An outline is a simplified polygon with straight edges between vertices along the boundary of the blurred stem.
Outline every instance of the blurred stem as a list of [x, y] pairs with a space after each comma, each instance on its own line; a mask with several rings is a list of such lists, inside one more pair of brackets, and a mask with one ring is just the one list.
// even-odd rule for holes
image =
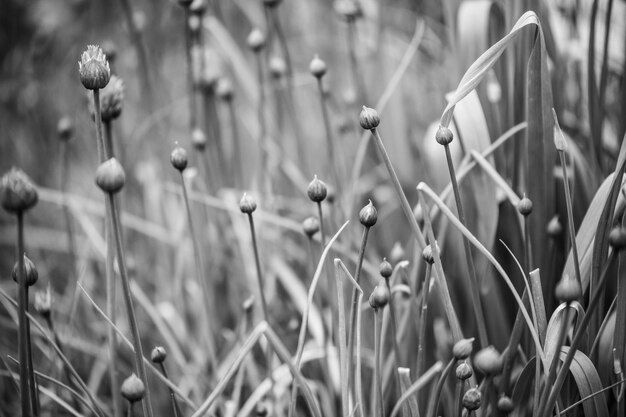
[[235, 187], [244, 188], [244, 167], [242, 159], [242, 155], [241, 146], [236, 115], [237, 116], [232, 99], [227, 101], [227, 104], [231, 128], [233, 151], [233, 176], [235, 179]]
[[62, 197], [64, 221], [68, 240], [68, 250], [71, 262], [71, 270], [76, 279], [78, 276], [77, 259], [75, 237], [73, 232], [72, 221], [67, 195], [68, 191], [69, 159], [68, 141], [64, 140], [60, 140], [60, 189], [62, 193]]
[[429, 412], [427, 413], [427, 417], [436, 417], [439, 401], [445, 382], [453, 367], [456, 362], [456, 358], [452, 358], [444, 369], [436, 385], [432, 403], [429, 407]]
[[[168, 387], [171, 403], [172, 409], [172, 413], [173, 417], [179, 417], [180, 412], [178, 411], [180, 410], [178, 402], [176, 398], [175, 394], [172, 389]], [[162, 361], [159, 365], [160, 370], [164, 377], [169, 379], [166, 369]]]
[[112, 123], [111, 121], [104, 121], [104, 128], [105, 136], [104, 134], [105, 142], [104, 150], [105, 152], [105, 158], [108, 159], [116, 156], [115, 151], [113, 140]]
[[426, 269], [421, 291], [421, 304], [419, 322], [419, 330], [418, 343], [416, 367], [416, 375], [421, 375], [424, 370], [425, 364], [424, 348], [426, 332], [426, 326], [428, 306], [429, 284], [432, 267], [431, 263], [426, 263]]
[[[26, 341], [27, 355], [29, 375], [29, 384], [31, 405], [33, 414], [35, 417], [39, 415], [40, 406], [39, 405], [39, 399], [37, 387], [34, 375], [34, 370], [32, 350], [32, 346], [30, 330], [30, 321], [26, 320]], [[29, 312], [29, 289], [27, 284], [25, 290], [26, 296], [25, 313], [28, 314]]]
[[577, 280], [582, 289], [582, 282], [576, 240], [576, 233], [574, 223], [572, 202], [567, 171], [564, 150], [558, 150], [562, 171], [565, 196], [568, 218], [569, 238], [573, 255], [574, 267]]
[[336, 151], [334, 145], [334, 139], [331, 126], [326, 99], [326, 97], [323, 86], [322, 77], [317, 77], [317, 81], [324, 126], [326, 135], [328, 164], [329, 162], [338, 197], [341, 195], [341, 188], [340, 179], [336, 157]]
[[97, 146], [98, 158], [100, 163], [104, 162], [106, 158], [104, 148], [105, 150], [102, 128], [101, 110], [100, 103], [100, 90], [97, 89], [93, 90], [94, 111], [94, 115], [96, 127], [97, 141]]
[[357, 35], [356, 30], [356, 23], [354, 19], [349, 19], [347, 23], [348, 26], [347, 37], [349, 58], [352, 82], [353, 83], [353, 87], [356, 93], [357, 103], [367, 103], [367, 97], [366, 99], [365, 89], [359, 68], [358, 61], [356, 54], [356, 39]]
[[379, 413], [378, 417], [383, 417], [385, 416], [383, 400], [381, 374], [381, 368], [382, 332], [382, 316], [384, 309], [383, 307], [379, 312], [375, 307], [374, 312], [375, 323], [374, 334], [375, 351], [374, 354], [374, 382], [376, 389], [375, 395], [376, 397], [375, 402], [376, 406], [372, 413]]
[[135, 366], [138, 374], [145, 386], [145, 395], [142, 401], [143, 411], [144, 416], [149, 417], [154, 417], [152, 408], [150, 391], [144, 362], [143, 361], [143, 351], [141, 343], [141, 339], [138, 328], [129, 280], [127, 272], [121, 233], [121, 227], [114, 194], [108, 193], [107, 195], [108, 205], [110, 210], [112, 227], [117, 250], [117, 260], [123, 286], [123, 292], [130, 326], [133, 337], [133, 342], [135, 357]]
[[257, 114], [259, 126], [259, 138], [258, 143], [260, 148], [261, 164], [263, 186], [268, 196], [272, 195], [271, 190], [271, 184], [269, 164], [269, 154], [268, 156], [269, 147], [267, 141], [267, 129], [265, 117], [266, 96], [265, 93], [265, 78], [263, 72], [263, 67], [262, 58], [260, 52], [256, 52], [255, 55], [256, 61], [259, 99], [258, 103]]
[[190, 12], [188, 6], [184, 6], [184, 27], [185, 49], [186, 58], [187, 80], [187, 84], [188, 102], [190, 118], [189, 122], [190, 124], [190, 131], [197, 127], [197, 115], [195, 101], [195, 92], [193, 74], [193, 67], [191, 50], [192, 48], [192, 41], [189, 26], [189, 20]]
[[390, 279], [385, 277], [385, 284], [390, 295], [389, 300], [389, 305], [388, 309], [390, 316], [390, 322], [392, 341], [393, 348], [396, 362], [394, 367], [396, 375], [398, 375], [398, 384], [399, 382], [399, 376], [397, 370], [401, 365], [400, 352], [397, 339], [397, 322], [394, 307], [393, 295], [392, 295], [390, 283], [389, 284]]
[[20, 393], [22, 417], [29, 417], [33, 415], [31, 412], [31, 404], [29, 384], [31, 377], [29, 373], [27, 356], [28, 350], [26, 345], [28, 340], [27, 331], [27, 325], [26, 306], [28, 302], [26, 287], [26, 280], [24, 266], [24, 245], [23, 222], [23, 211], [17, 212], [17, 247], [18, 269], [18, 298], [19, 336], [18, 340], [19, 354]]
[[[463, 242], [464, 250], [468, 267], [470, 292], [472, 304], [476, 319], [476, 324], [481, 347], [483, 348], [489, 345], [487, 333], [478, 284], [475, 267], [469, 242], [467, 238], [463, 235]], [[467, 228], [467, 222], [464, 213], [459, 188], [451, 155], [449, 145], [444, 145], [447, 163], [458, 213], [460, 222]]]
[[456, 409], [455, 414], [456, 417], [461, 417], [463, 408], [462, 402], [464, 394], [464, 389], [465, 381], [461, 379], [457, 379], [456, 390], [456, 396], [455, 396], [457, 400], [455, 405]]

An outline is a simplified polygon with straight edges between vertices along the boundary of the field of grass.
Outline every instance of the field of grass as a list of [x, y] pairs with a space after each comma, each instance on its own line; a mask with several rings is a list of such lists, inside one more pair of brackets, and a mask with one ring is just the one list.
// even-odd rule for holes
[[0, 287], [0, 416], [351, 417], [625, 416], [626, 306], [626, 194], [623, 187], [626, 164], [626, 3], [622, 0], [501, 0], [164, 0], [116, 1], [70, 0], [1, 1], [0, 6]]

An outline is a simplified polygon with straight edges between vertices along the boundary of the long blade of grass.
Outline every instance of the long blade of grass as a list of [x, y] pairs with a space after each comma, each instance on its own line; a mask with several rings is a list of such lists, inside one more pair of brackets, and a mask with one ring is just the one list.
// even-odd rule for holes
[[402, 407], [403, 403], [413, 396], [421, 389], [425, 386], [441, 372], [443, 368], [443, 363], [440, 361], [438, 361], [412, 384], [403, 394], [398, 400], [395, 405], [389, 417], [394, 417], [398, 414]]
[[[401, 390], [402, 396], [411, 388], [410, 370], [409, 368], [399, 367], [398, 369], [398, 373], [400, 381]], [[420, 417], [418, 405], [416, 397], [413, 395], [408, 398], [408, 403], [410, 412], [408, 416], [404, 417]]]

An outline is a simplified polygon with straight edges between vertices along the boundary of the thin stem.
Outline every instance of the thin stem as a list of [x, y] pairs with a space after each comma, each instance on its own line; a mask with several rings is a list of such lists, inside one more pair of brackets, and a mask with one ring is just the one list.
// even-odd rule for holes
[[68, 240], [68, 251], [70, 256], [72, 268], [71, 269], [75, 277], [78, 277], [77, 262], [76, 247], [72, 224], [72, 219], [67, 198], [69, 167], [69, 158], [68, 145], [66, 140], [61, 140], [60, 145], [60, 189], [62, 192], [62, 197], [64, 221]]
[[[464, 250], [468, 266], [470, 282], [469, 281], [471, 299], [476, 319], [476, 323], [481, 347], [485, 347], [489, 345], [487, 333], [478, 284], [475, 267], [469, 242], [467, 238], [463, 235], [463, 240]], [[444, 146], [451, 181], [460, 222], [466, 227], [467, 224], [463, 209], [460, 193], [457, 181], [453, 162], [451, 156], [449, 145]]]
[[455, 396], [457, 400], [455, 406], [456, 407], [455, 416], [460, 417], [462, 416], [462, 409], [463, 411], [462, 401], [464, 394], [464, 389], [465, 381], [461, 379], [458, 379], [456, 386], [456, 394]]
[[269, 162], [267, 136], [267, 129], [265, 117], [265, 107], [266, 103], [265, 86], [265, 78], [263, 72], [263, 67], [261, 54], [258, 51], [255, 55], [256, 61], [259, 99], [257, 109], [257, 115], [259, 126], [259, 138], [258, 142], [260, 147], [262, 176], [262, 180], [267, 193], [271, 196], [271, 184], [269, 166]]
[[576, 232], [574, 222], [572, 202], [567, 171], [564, 151], [558, 150], [563, 174], [563, 179], [565, 196], [568, 218], [568, 226], [569, 232], [568, 234], [571, 246], [574, 264], [574, 268], [577, 281], [582, 289], [582, 283], [578, 252], [576, 242]]
[[375, 412], [379, 412], [379, 417], [383, 417], [385, 416], [382, 390], [381, 369], [382, 331], [382, 315], [384, 308], [380, 310], [374, 309], [375, 322], [374, 335], [375, 346], [374, 359], [374, 382], [376, 389], [375, 396]]
[[426, 326], [428, 307], [429, 285], [432, 267], [431, 263], [426, 263], [426, 269], [421, 291], [421, 304], [419, 322], [419, 329], [418, 344], [416, 366], [416, 375], [422, 375], [425, 365], [425, 348]]
[[336, 153], [334, 143], [334, 139], [330, 123], [326, 98], [323, 87], [322, 77], [318, 77], [317, 80], [321, 108], [326, 136], [328, 164], [330, 164], [334, 182], [337, 189], [337, 195], [341, 195], [340, 191], [340, 179], [338, 170], [338, 166], [336, 158]]
[[132, 412], [133, 404], [134, 404], [133, 402], [129, 402], [129, 404], [127, 410], [127, 417], [132, 417]]
[[[393, 296], [391, 291], [391, 287], [389, 282], [389, 278], [385, 278], [385, 284], [390, 295], [389, 300], [389, 306], [388, 310], [390, 315], [390, 322], [392, 341], [396, 364], [395, 368], [397, 375], [397, 370], [401, 365], [400, 351], [397, 339], [397, 322], [394, 307], [395, 302], [393, 300]], [[398, 376], [398, 383], [399, 381], [399, 374]]]
[[98, 158], [100, 163], [104, 162], [106, 158], [104, 148], [105, 150], [104, 144], [100, 103], [100, 90], [98, 89], [93, 90], [94, 112], [95, 121], [96, 127], [97, 141], [97, 146]]
[[349, 58], [353, 87], [356, 91], [358, 102], [364, 103], [367, 102], [364, 85], [359, 70], [358, 60], [356, 54], [356, 23], [354, 19], [351, 19], [347, 21], [348, 26], [347, 37]]
[[17, 212], [17, 247], [18, 269], [18, 306], [19, 328], [18, 338], [19, 358], [20, 392], [22, 417], [32, 417], [29, 385], [30, 377], [28, 367], [28, 360], [27, 358], [28, 352], [26, 344], [28, 339], [27, 334], [27, 325], [26, 306], [28, 302], [26, 290], [26, 280], [24, 266], [24, 245], [23, 222], [23, 211]]
[[188, 22], [190, 13], [189, 9], [186, 5], [184, 8], [184, 28], [185, 46], [187, 77], [187, 84], [188, 102], [190, 118], [189, 122], [190, 124], [190, 130], [192, 130], [196, 127], [197, 119], [195, 97], [195, 92], [193, 76], [193, 67], [191, 51], [192, 43], [191, 35]]
[[430, 407], [432, 407], [430, 411], [426, 417], [437, 417], [437, 412], [438, 406], [441, 393], [446, 380], [456, 362], [456, 358], [452, 358], [444, 369], [436, 385], [433, 400]]
[[233, 148], [233, 175], [235, 179], [235, 186], [243, 188], [244, 186], [244, 165], [242, 162], [242, 154], [239, 134], [238, 131], [238, 125], [236, 117], [236, 113], [232, 99], [227, 103], [230, 122]]
[[[178, 402], [176, 398], [175, 394], [172, 389], [168, 387], [168, 388], [170, 395], [170, 399], [172, 408], [172, 412], [174, 417], [179, 417], [179, 410], [180, 410]], [[162, 361], [160, 364], [159, 362], [159, 367], [161, 372], [165, 378], [169, 378], [165, 367]]]
[[[30, 396], [32, 411], [34, 416], [38, 416], [40, 407], [39, 404], [39, 399], [37, 387], [34, 375], [34, 370], [32, 348], [31, 336], [30, 331], [30, 323], [28, 320], [26, 323], [26, 342], [28, 367], [29, 373], [29, 382]], [[27, 314], [29, 311], [29, 289], [27, 284], [25, 290], [27, 303], [26, 301], [25, 310]]]
[[114, 195], [109, 193], [107, 199], [111, 214], [111, 220], [117, 251], [117, 260], [123, 286], [123, 291], [130, 326], [133, 337], [133, 341], [135, 357], [135, 366], [138, 374], [145, 386], [145, 395], [142, 401], [143, 412], [146, 417], [153, 417], [150, 391], [144, 362], [143, 361], [143, 351], [134, 308], [129, 280], [127, 272], [123, 243], [121, 233], [121, 228]]

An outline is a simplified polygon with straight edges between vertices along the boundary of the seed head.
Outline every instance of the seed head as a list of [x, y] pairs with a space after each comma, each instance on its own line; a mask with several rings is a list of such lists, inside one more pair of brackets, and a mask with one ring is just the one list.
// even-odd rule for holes
[[380, 121], [380, 117], [377, 111], [374, 109], [363, 106], [359, 117], [359, 121], [362, 128], [366, 130], [370, 130], [375, 129], [379, 125]]
[[74, 125], [71, 118], [67, 116], [63, 116], [65, 117], [60, 118], [57, 124], [57, 133], [60, 140], [64, 141], [68, 141], [72, 138], [74, 131]]
[[231, 82], [226, 78], [219, 78], [216, 88], [216, 92], [217, 96], [223, 100], [228, 102], [232, 100], [233, 96], [233, 87]]
[[151, 353], [151, 361], [154, 363], [163, 363], [167, 357], [167, 353], [164, 347], [160, 346], [155, 346], [157, 347], [154, 347]]
[[257, 204], [254, 198], [246, 193], [244, 193], [242, 198], [240, 201], [240, 208], [241, 212], [250, 215], [256, 210], [257, 206]]
[[462, 339], [455, 343], [452, 351], [454, 358], [458, 360], [462, 360], [466, 359], [471, 355], [473, 348], [473, 343], [475, 339], [473, 338], [469, 338], [467, 339]]
[[121, 165], [117, 159], [113, 157], [102, 163], [101, 163], [97, 169], [95, 182], [105, 193], [114, 194], [120, 191], [123, 187], [125, 183], [125, 173]]
[[[109, 82], [106, 87], [101, 90], [100, 95], [101, 117], [103, 122], [107, 122], [116, 119], [121, 114], [125, 90], [125, 86], [123, 80], [119, 77], [115, 75], [112, 75]], [[92, 116], [96, 112], [92, 110]], [[91, 103], [90, 106], [94, 106]]]
[[475, 355], [474, 360], [474, 365], [482, 372], [487, 375], [494, 375], [498, 374], [501, 370], [503, 365], [503, 361], [501, 356], [499, 352], [492, 346], [487, 347], [482, 349]]
[[525, 217], [529, 216], [532, 212], [533, 206], [532, 202], [525, 194], [522, 199], [518, 202], [517, 207], [518, 212], [521, 214]]
[[470, 411], [473, 411], [481, 407], [482, 393], [476, 388], [471, 388], [466, 391], [462, 399], [463, 407]]
[[546, 229], [547, 233], [550, 237], [555, 238], [559, 236], [562, 232], [563, 228], [558, 215], [556, 215], [552, 217], [552, 218], [549, 222]]
[[336, 0], [334, 3], [334, 8], [336, 13], [346, 21], [352, 21], [363, 16], [362, 10], [360, 4], [357, 0]]
[[3, 175], [0, 181], [0, 202], [2, 206], [7, 212], [16, 213], [25, 211], [33, 207], [38, 201], [38, 194], [35, 186], [29, 176], [20, 169], [12, 166], [11, 170]]
[[79, 73], [82, 84], [87, 89], [92, 90], [103, 89], [108, 83], [111, 76], [110, 67], [105, 55], [100, 47], [96, 45], [89, 45], [85, 51], [81, 54], [81, 61], [79, 61]]
[[360, 210], [359, 215], [359, 219], [362, 225], [366, 227], [366, 228], [370, 228], [376, 224], [378, 215], [377, 210], [370, 199], [369, 203]]
[[307, 193], [310, 200], [317, 203], [321, 203], [326, 198], [328, 191], [326, 184], [322, 181], [318, 179], [317, 175], [315, 175], [313, 180], [309, 184], [307, 188]]
[[270, 73], [274, 79], [280, 79], [286, 75], [287, 69], [287, 64], [283, 58], [276, 56], [270, 57], [269, 64], [268, 63]]
[[206, 147], [207, 142], [207, 138], [202, 129], [195, 127], [197, 128], [193, 128], [191, 140], [192, 138], [192, 143], [195, 149], [199, 151], [203, 151]]
[[390, 278], [393, 272], [393, 268], [391, 264], [391, 263], [388, 262], [386, 258], [383, 258], [383, 260], [380, 265], [379, 268], [379, 272], [382, 277], [386, 279]]
[[134, 373], [124, 380], [121, 387], [121, 393], [124, 398], [131, 403], [133, 403], [142, 400], [145, 393], [145, 387], [142, 381]]
[[49, 285], [45, 291], [39, 291], [35, 292], [34, 309], [38, 313], [46, 319], [50, 317], [51, 313], [51, 304], [52, 300], [51, 293]]
[[177, 144], [172, 151], [170, 157], [170, 161], [173, 167], [182, 173], [187, 166], [188, 162], [188, 158], [187, 151], [183, 148]]
[[453, 140], [454, 136], [451, 130], [447, 127], [442, 126], [440, 125], [435, 135], [435, 139], [440, 145], [445, 146], [449, 145]]
[[250, 33], [247, 38], [247, 42], [248, 46], [253, 52], [258, 53], [265, 45], [265, 36], [260, 30], [255, 28]]
[[316, 55], [315, 55], [313, 59], [310, 63], [309, 69], [312, 75], [317, 78], [319, 79], [323, 77], [327, 71], [327, 66], [325, 62]]
[[304, 233], [310, 238], [312, 238], [320, 229], [320, 225], [317, 217], [313, 216], [310, 216], [303, 221], [302, 226]]
[[572, 277], [568, 274], [564, 274], [555, 287], [555, 296], [559, 301], [568, 303], [574, 301], [578, 300], [582, 295], [582, 291], [581, 286], [576, 278]]
[[[25, 282], [28, 287], [33, 286], [38, 280], [38, 272], [33, 262], [24, 254], [23, 256], [24, 262]], [[16, 262], [12, 271], [12, 277], [15, 282], [19, 284], [19, 264], [20, 263]]]
[[371, 307], [375, 310], [383, 308], [386, 306], [389, 300], [390, 294], [385, 283], [384, 282], [380, 282], [374, 289], [369, 298], [369, 303]]
[[610, 231], [608, 239], [609, 243], [612, 247], [618, 251], [626, 247], [626, 228], [620, 226], [616, 226]]
[[471, 366], [466, 362], [465, 361], [463, 362], [457, 366], [456, 371], [456, 378], [463, 381], [468, 379], [473, 375], [473, 371]]
[[507, 414], [512, 412], [514, 408], [514, 405], [510, 397], [506, 396], [507, 395], [503, 395], [498, 399], [497, 406], [498, 410], [503, 413]]

